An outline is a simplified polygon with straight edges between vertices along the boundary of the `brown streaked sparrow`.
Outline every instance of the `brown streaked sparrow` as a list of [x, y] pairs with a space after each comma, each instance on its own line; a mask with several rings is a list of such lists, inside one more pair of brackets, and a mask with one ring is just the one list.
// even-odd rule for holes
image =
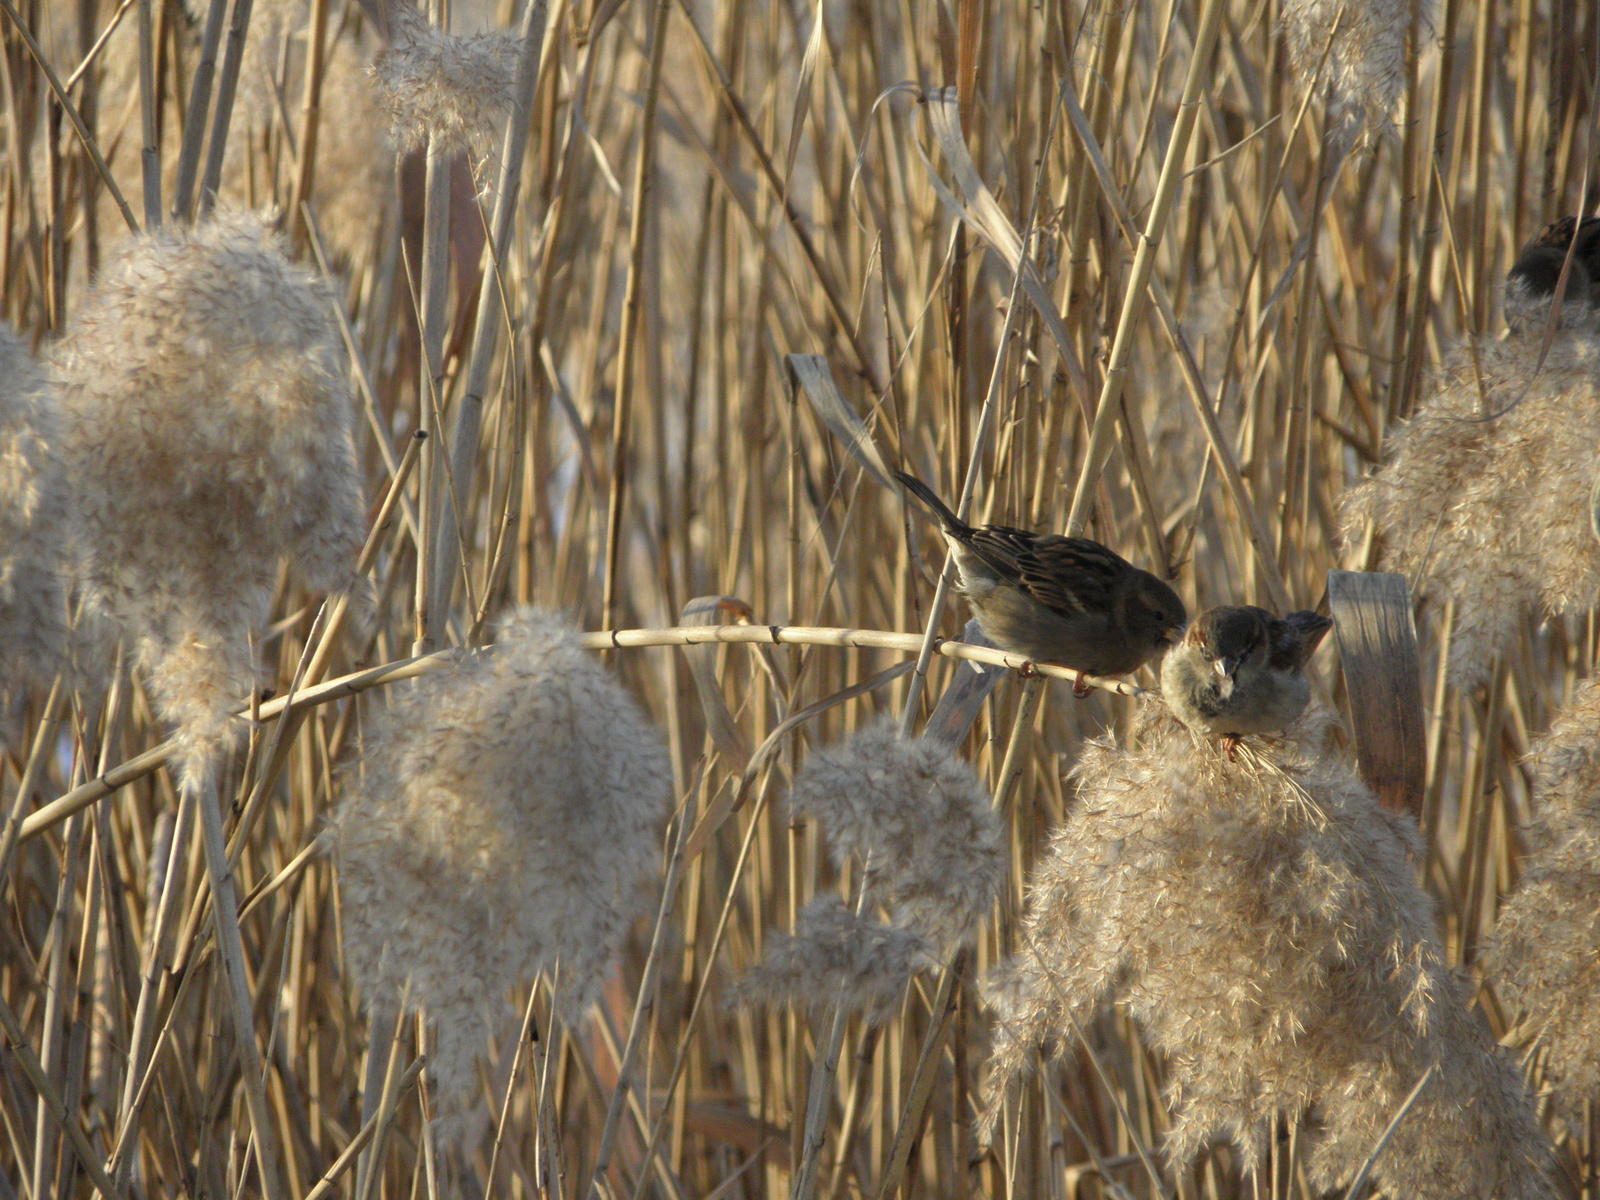
[[1542, 299], [1552, 297], [1570, 246], [1572, 259], [1564, 298], [1566, 302], [1583, 302], [1593, 306], [1600, 305], [1600, 217], [1579, 218], [1569, 215], [1550, 224], [1519, 255], [1507, 276], [1508, 285], [1518, 285], [1528, 299]]
[[1198, 615], [1162, 665], [1161, 691], [1172, 711], [1182, 722], [1197, 732], [1222, 736], [1230, 761], [1242, 735], [1279, 731], [1294, 722], [1310, 701], [1310, 686], [1302, 671], [1332, 622], [1312, 611], [1297, 611], [1281, 619], [1256, 606], [1216, 606]]
[[965, 524], [923, 482], [903, 472], [895, 472], [902, 485], [937, 517], [961, 575], [959, 586], [984, 634], [1001, 649], [1036, 662], [1061, 664], [1080, 673], [1074, 694], [1087, 694], [1081, 676], [1129, 674], [1170, 645], [1187, 618], [1185, 606], [1170, 586], [1091, 539], [1039, 534], [999, 525], [976, 527]]

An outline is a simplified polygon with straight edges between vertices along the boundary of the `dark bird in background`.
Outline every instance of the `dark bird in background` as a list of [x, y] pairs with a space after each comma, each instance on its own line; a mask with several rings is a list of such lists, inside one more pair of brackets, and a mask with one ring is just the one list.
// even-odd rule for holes
[[1560, 272], [1571, 248], [1572, 259], [1564, 298], [1566, 302], [1581, 302], [1600, 307], [1600, 216], [1580, 219], [1574, 216], [1566, 216], [1551, 224], [1521, 252], [1507, 276], [1508, 286], [1517, 287], [1529, 300], [1553, 297]]
[[928, 486], [908, 474], [895, 472], [902, 485], [937, 517], [961, 576], [959, 586], [984, 634], [1002, 650], [1038, 662], [1061, 664], [1079, 673], [1075, 694], [1087, 694], [1081, 676], [1129, 674], [1170, 645], [1187, 620], [1185, 605], [1169, 585], [1094, 540], [1036, 533], [998, 525], [975, 527], [962, 522]]
[[1333, 621], [1312, 611], [1296, 611], [1281, 619], [1256, 606], [1217, 606], [1199, 615], [1163, 663], [1161, 693], [1176, 716], [1194, 731], [1221, 737], [1231, 759], [1242, 735], [1280, 731], [1294, 722], [1309, 704], [1310, 688], [1303, 669]]

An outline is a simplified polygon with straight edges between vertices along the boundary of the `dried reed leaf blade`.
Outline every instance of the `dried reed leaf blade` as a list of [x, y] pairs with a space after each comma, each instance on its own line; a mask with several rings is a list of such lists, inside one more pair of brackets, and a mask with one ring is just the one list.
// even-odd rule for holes
[[[684, 646], [683, 653], [695, 683], [707, 724], [707, 731], [718, 751], [735, 772], [743, 772], [750, 761], [749, 751], [728, 708], [714, 674], [716, 646]], [[685, 626], [723, 624], [727, 615], [746, 623], [752, 615], [751, 607], [741, 600], [727, 596], [703, 596], [692, 599], [682, 611], [681, 623]]]
[[[958, 745], [967, 735], [987, 698], [1001, 678], [1007, 673], [1004, 668], [968, 661], [958, 665], [951, 683], [940, 698], [922, 733], [922, 737], [940, 741], [951, 747]], [[961, 639], [970, 644], [989, 646], [994, 644], [982, 635], [976, 620], [969, 620]]]
[[790, 354], [787, 359], [793, 380], [805, 395], [823, 422], [841, 441], [854, 458], [886, 488], [894, 490], [889, 471], [865, 424], [840, 393], [825, 358], [817, 355]]
[[1410, 592], [1405, 577], [1399, 574], [1330, 571], [1328, 587], [1347, 690], [1360, 772], [1387, 809], [1419, 813], [1425, 780], [1426, 759], [1420, 665]]

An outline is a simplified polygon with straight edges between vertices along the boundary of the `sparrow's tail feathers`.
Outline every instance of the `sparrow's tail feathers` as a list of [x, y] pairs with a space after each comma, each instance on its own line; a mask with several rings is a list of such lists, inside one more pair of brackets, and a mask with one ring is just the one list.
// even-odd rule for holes
[[1285, 622], [1297, 629], [1303, 639], [1305, 659], [1309, 659], [1333, 624], [1332, 620], [1313, 611], [1302, 610], [1287, 614], [1284, 618]]
[[905, 488], [937, 517], [946, 531], [958, 535], [972, 531], [971, 527], [962, 522], [950, 508], [924, 483], [908, 473], [895, 470], [894, 475]]

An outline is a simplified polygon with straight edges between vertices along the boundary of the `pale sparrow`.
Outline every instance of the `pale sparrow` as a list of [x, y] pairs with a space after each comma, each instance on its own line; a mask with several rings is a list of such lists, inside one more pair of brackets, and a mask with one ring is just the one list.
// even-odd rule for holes
[[1507, 276], [1508, 285], [1516, 286], [1527, 299], [1542, 299], [1552, 297], [1570, 246], [1572, 258], [1564, 300], [1568, 302], [1583, 302], [1593, 306], [1600, 305], [1600, 217], [1579, 218], [1568, 215], [1549, 225], [1519, 255]]
[[1058, 663], [1080, 673], [1075, 693], [1086, 694], [1081, 675], [1122, 675], [1135, 670], [1170, 644], [1186, 620], [1186, 608], [1171, 587], [1150, 573], [1137, 568], [1100, 543], [1087, 539], [1035, 533], [998, 525], [974, 527], [962, 522], [925, 483], [907, 474], [895, 472], [901, 483], [938, 518], [961, 575], [959, 587], [985, 635], [1001, 649], [1036, 662]]
[[1333, 622], [1311, 611], [1297, 611], [1281, 619], [1256, 606], [1216, 606], [1198, 615], [1162, 665], [1161, 691], [1172, 711], [1183, 723], [1200, 733], [1220, 735], [1231, 759], [1242, 735], [1278, 731], [1295, 722], [1310, 701], [1310, 686], [1303, 673], [1306, 663]]

